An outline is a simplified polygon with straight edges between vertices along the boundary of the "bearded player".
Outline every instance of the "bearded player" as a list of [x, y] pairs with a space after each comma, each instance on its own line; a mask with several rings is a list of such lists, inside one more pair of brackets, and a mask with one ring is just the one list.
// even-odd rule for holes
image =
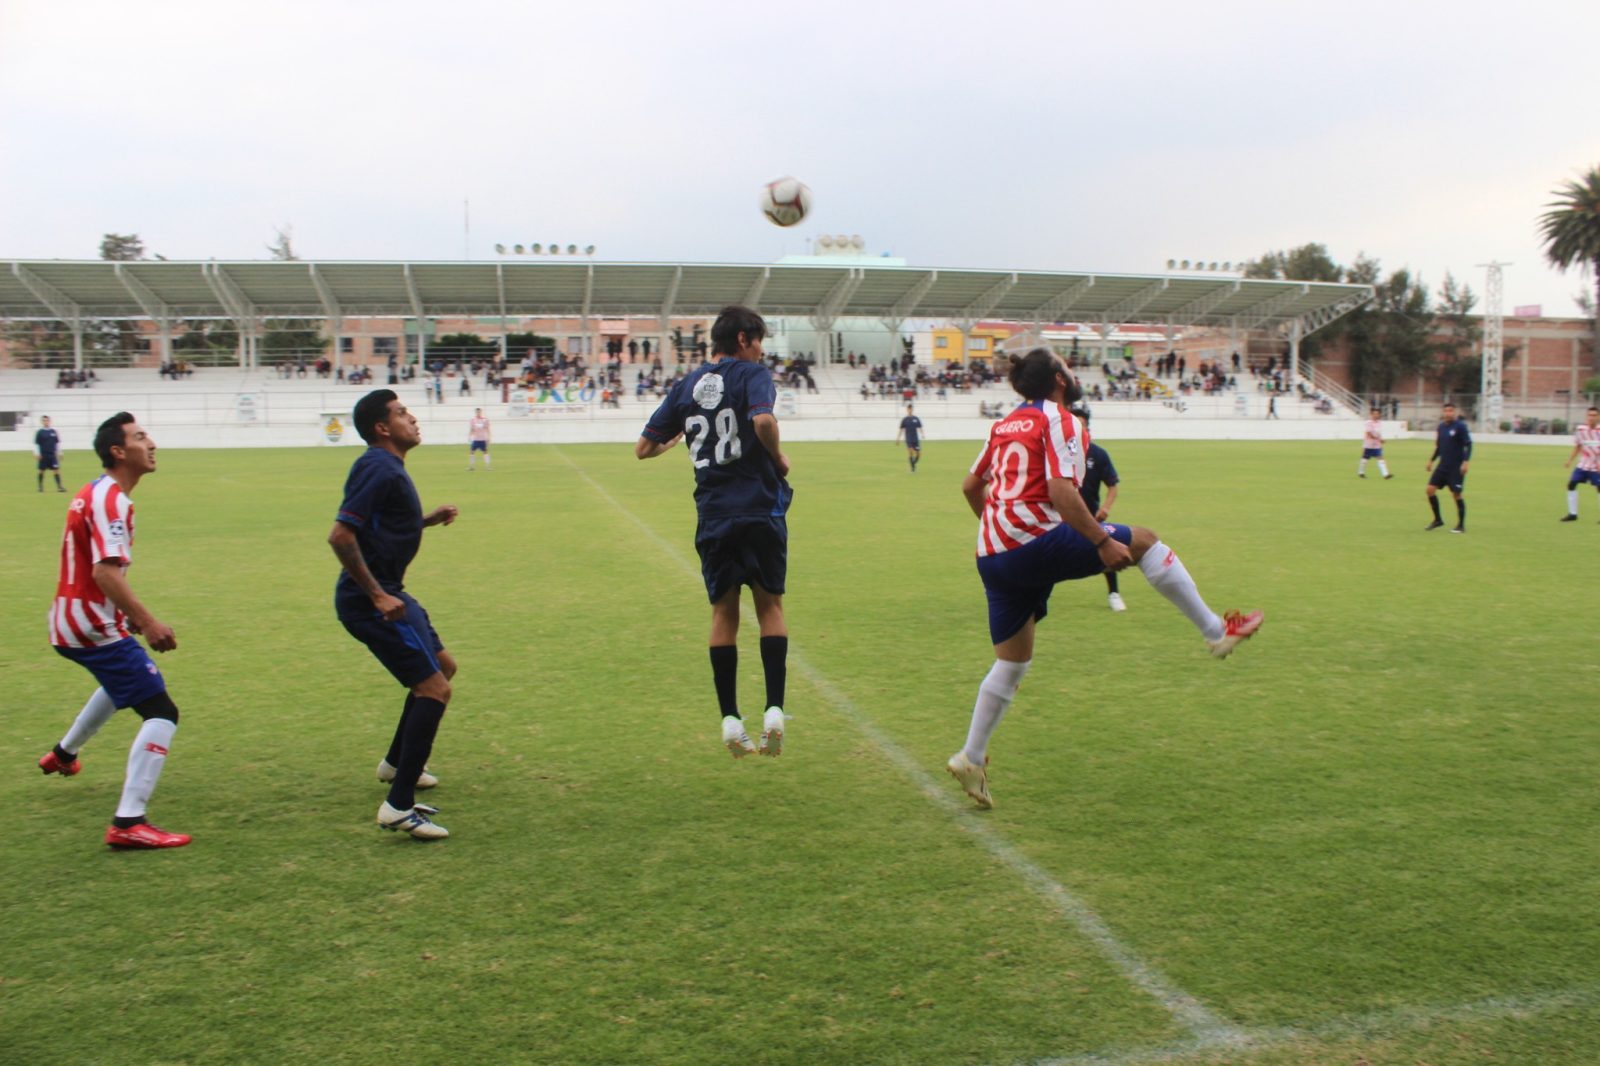
[[1081, 389], [1059, 357], [1043, 347], [1013, 358], [1008, 380], [1025, 401], [993, 426], [986, 445], [963, 482], [961, 491], [980, 522], [976, 563], [986, 591], [995, 662], [980, 685], [965, 746], [948, 760], [947, 769], [981, 808], [994, 806], [987, 784], [987, 745], [1031, 664], [1036, 623], [1045, 616], [1054, 584], [1137, 565], [1151, 586], [1177, 607], [1200, 631], [1214, 657], [1224, 658], [1262, 626], [1263, 612], [1216, 614], [1207, 606], [1181, 560], [1148, 528], [1098, 522], [1079, 494], [1089, 442], [1087, 428], [1065, 408], [1082, 397]]

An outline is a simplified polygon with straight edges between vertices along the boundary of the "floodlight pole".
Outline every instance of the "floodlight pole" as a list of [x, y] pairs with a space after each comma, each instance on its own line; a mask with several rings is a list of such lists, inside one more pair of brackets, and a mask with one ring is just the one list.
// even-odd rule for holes
[[1498, 425], [1502, 411], [1503, 395], [1503, 268], [1514, 264], [1492, 261], [1478, 266], [1486, 268], [1484, 349], [1481, 364], [1481, 394], [1479, 408], [1479, 431], [1486, 432]]

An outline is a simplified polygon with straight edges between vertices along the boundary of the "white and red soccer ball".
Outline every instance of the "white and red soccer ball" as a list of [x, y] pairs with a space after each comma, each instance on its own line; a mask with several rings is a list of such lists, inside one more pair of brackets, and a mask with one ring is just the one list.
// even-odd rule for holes
[[768, 183], [761, 189], [760, 206], [765, 216], [776, 225], [786, 227], [796, 225], [808, 215], [812, 204], [812, 195], [808, 186], [792, 177], [786, 176]]

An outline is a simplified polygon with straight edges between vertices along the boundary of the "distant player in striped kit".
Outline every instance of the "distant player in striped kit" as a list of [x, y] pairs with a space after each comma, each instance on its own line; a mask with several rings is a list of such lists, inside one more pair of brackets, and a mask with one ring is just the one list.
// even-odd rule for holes
[[486, 470], [490, 468], [491, 460], [489, 451], [490, 437], [490, 420], [484, 416], [481, 408], [476, 408], [474, 415], [469, 421], [469, 472], [474, 469], [474, 461], [477, 453], [481, 452], [484, 456]]
[[1137, 564], [1149, 583], [1199, 628], [1214, 657], [1224, 657], [1262, 625], [1263, 612], [1216, 614], [1206, 605], [1182, 562], [1150, 529], [1098, 522], [1080, 494], [1089, 439], [1087, 428], [1064, 407], [1081, 399], [1081, 390], [1061, 359], [1047, 348], [1035, 348], [1013, 362], [1008, 380], [1025, 401], [991, 428], [988, 441], [962, 484], [962, 493], [980, 521], [976, 563], [988, 600], [990, 633], [996, 660], [980, 686], [965, 746], [948, 759], [947, 769], [981, 808], [993, 807], [987, 784], [987, 744], [1031, 665], [1036, 623], [1046, 615], [1049, 598], [1055, 584]]
[[129, 496], [142, 477], [156, 470], [155, 443], [130, 413], [120, 412], [99, 426], [93, 446], [107, 473], [77, 492], [68, 510], [56, 597], [49, 616], [51, 642], [57, 652], [87, 669], [100, 683], [62, 740], [38, 761], [42, 772], [70, 777], [82, 769], [77, 754], [119, 708], [132, 707], [143, 720], [130, 752], [121, 799], [104, 841], [112, 847], [137, 849], [179, 847], [190, 843], [191, 836], [162, 830], [146, 821], [146, 808], [163, 768], [177, 726], [178, 710], [168, 695], [160, 670], [132, 634], [142, 634], [152, 651], [165, 652], [177, 648], [174, 633], [135, 596], [126, 578], [134, 535], [133, 505]]
[[1364, 423], [1363, 438], [1363, 450], [1358, 469], [1358, 477], [1365, 478], [1365, 470], [1369, 460], [1375, 459], [1384, 480], [1392, 477], [1383, 457], [1383, 443], [1381, 412], [1378, 407], [1374, 406], [1369, 409], [1369, 419]]
[[1600, 407], [1591, 406], [1587, 410], [1585, 424], [1576, 427], [1574, 449], [1563, 466], [1570, 468], [1576, 458], [1578, 467], [1571, 474], [1567, 487], [1568, 514], [1560, 521], [1575, 522], [1578, 516], [1578, 485], [1587, 483], [1593, 485], [1600, 492]]

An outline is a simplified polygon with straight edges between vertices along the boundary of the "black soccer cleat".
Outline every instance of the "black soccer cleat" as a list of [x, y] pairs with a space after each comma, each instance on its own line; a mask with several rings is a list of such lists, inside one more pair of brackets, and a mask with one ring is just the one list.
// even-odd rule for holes
[[1561, 522], [1576, 522], [1579, 517], [1575, 514], [1568, 514], [1560, 519]]
[[1442, 520], [1435, 519], [1435, 520], [1425, 527], [1425, 531], [1430, 531], [1445, 527]]

